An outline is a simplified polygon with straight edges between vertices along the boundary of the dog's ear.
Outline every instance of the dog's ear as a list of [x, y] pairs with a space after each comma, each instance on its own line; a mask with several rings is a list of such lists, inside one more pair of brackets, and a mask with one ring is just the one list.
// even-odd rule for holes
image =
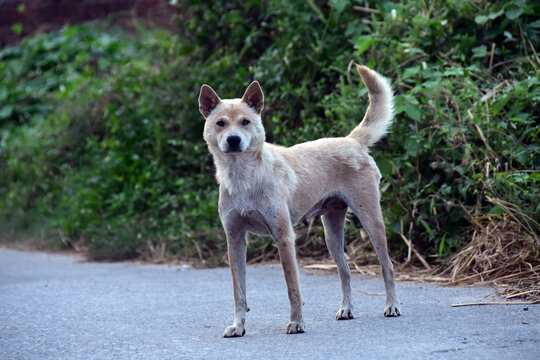
[[245, 92], [242, 98], [242, 102], [245, 102], [249, 106], [255, 110], [260, 115], [264, 107], [264, 96], [260, 85], [257, 81], [253, 81], [248, 87]]
[[199, 98], [199, 109], [202, 114], [205, 118], [221, 103], [221, 100], [215, 91], [208, 85], [204, 84], [201, 88]]

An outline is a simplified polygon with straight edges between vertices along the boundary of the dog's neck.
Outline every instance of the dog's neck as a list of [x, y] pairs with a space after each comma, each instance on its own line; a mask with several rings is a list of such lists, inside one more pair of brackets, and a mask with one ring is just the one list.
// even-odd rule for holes
[[226, 154], [218, 150], [210, 149], [213, 156], [216, 169], [216, 177], [220, 185], [231, 195], [250, 192], [261, 187], [272, 170], [274, 162], [272, 154], [266, 148], [264, 143], [261, 147], [253, 151], [238, 153], [230, 153]]

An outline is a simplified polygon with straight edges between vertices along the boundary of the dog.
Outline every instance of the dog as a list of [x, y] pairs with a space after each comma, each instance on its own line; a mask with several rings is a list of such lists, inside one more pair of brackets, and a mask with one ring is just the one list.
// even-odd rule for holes
[[344, 226], [348, 208], [357, 216], [370, 237], [381, 264], [386, 292], [386, 305], [384, 316], [400, 316], [394, 282], [393, 266], [388, 254], [385, 228], [380, 206], [379, 184], [381, 176], [374, 160], [369, 154], [369, 148], [384, 136], [393, 119], [393, 92], [388, 81], [376, 72], [358, 64], [357, 70], [367, 88], [370, 102], [362, 121], [348, 136], [340, 138], [325, 138], [303, 143], [287, 148], [265, 142], [265, 132], [261, 117], [264, 105], [264, 95], [258, 82], [254, 81], [247, 88], [241, 99], [221, 99], [211, 87], [202, 84], [199, 97], [199, 109], [205, 119], [203, 137], [214, 160], [219, 188], [219, 214], [227, 237], [228, 257], [233, 282], [235, 307], [233, 324], [225, 329], [222, 337], [236, 337], [245, 335], [245, 315], [249, 310], [246, 300], [246, 264], [247, 232], [272, 237], [277, 248], [285, 276], [290, 304], [290, 321], [286, 328], [286, 334], [303, 333], [305, 329], [295, 249], [295, 236], [293, 225], [306, 222], [317, 215], [322, 217], [327, 247], [337, 266], [342, 292], [342, 303], [336, 315], [337, 320], [353, 319], [351, 297], [350, 272], [344, 254]]

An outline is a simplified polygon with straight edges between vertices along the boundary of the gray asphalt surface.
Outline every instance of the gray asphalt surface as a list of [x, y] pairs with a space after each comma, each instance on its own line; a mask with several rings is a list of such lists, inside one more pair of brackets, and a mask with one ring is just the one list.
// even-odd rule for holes
[[[396, 283], [403, 316], [396, 318], [384, 318], [383, 313], [385, 301], [383, 296], [370, 296], [353, 290], [356, 319], [348, 321], [335, 321], [334, 316], [341, 303], [338, 275], [302, 270], [300, 279], [305, 303], [306, 334], [285, 335], [289, 307], [285, 283], [280, 265], [253, 266], [248, 268], [248, 303], [251, 309], [246, 319], [246, 337], [230, 339], [220, 338], [224, 328], [232, 323], [233, 315], [232, 282], [227, 268], [197, 270], [165, 265], [139, 265], [131, 263], [89, 263], [71, 256], [0, 249], [0, 359], [295, 359], [540, 359], [540, 307], [536, 305], [518, 306], [449, 307], [454, 303], [499, 300], [490, 296], [494, 290], [489, 288], [448, 288], [431, 285], [402, 282]], [[353, 276], [352, 288], [373, 293], [385, 292], [382, 279]]]

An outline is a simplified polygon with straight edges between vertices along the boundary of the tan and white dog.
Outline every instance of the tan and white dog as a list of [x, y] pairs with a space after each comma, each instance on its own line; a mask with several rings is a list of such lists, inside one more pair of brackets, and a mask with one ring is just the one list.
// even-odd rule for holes
[[258, 82], [251, 83], [241, 99], [222, 100], [207, 84], [202, 86], [199, 98], [199, 110], [205, 118], [204, 137], [215, 163], [217, 180], [220, 186], [219, 212], [227, 237], [229, 262], [233, 280], [235, 307], [233, 324], [225, 329], [223, 337], [243, 336], [245, 332], [245, 315], [249, 310], [246, 301], [246, 236], [248, 232], [272, 237], [278, 249], [287, 285], [290, 304], [290, 321], [286, 328], [288, 334], [304, 332], [303, 302], [299, 286], [293, 225], [317, 216], [322, 216], [327, 246], [337, 265], [342, 289], [342, 303], [336, 319], [352, 319], [350, 272], [344, 256], [344, 223], [349, 207], [360, 220], [371, 239], [381, 264], [387, 296], [384, 316], [399, 316], [398, 301], [395, 293], [393, 267], [388, 255], [385, 228], [380, 207], [379, 183], [381, 176], [368, 148], [385, 135], [393, 117], [393, 92], [387, 80], [367, 67], [357, 65], [357, 70], [368, 89], [370, 104], [363, 120], [346, 138], [325, 138], [295, 145], [289, 148], [266, 143], [261, 114], [264, 104], [263, 92]]

